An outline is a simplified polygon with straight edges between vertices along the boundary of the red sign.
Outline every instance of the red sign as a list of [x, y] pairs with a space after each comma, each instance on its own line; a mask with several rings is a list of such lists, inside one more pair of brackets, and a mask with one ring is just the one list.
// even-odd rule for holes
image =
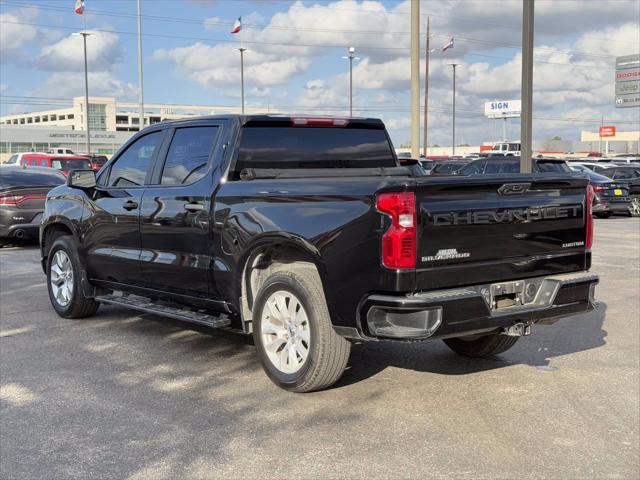
[[602, 137], [614, 137], [616, 134], [616, 127], [614, 126], [603, 126], [599, 127], [599, 136]]

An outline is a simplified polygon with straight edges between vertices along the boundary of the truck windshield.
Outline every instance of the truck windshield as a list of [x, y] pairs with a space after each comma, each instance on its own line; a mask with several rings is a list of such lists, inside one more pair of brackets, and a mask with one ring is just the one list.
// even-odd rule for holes
[[265, 124], [257, 126], [246, 125], [243, 129], [239, 148], [236, 168], [238, 172], [245, 168], [279, 168], [283, 169], [302, 168], [353, 168], [396, 167], [396, 162], [392, 148], [384, 129], [376, 128], [285, 126], [262, 126]]

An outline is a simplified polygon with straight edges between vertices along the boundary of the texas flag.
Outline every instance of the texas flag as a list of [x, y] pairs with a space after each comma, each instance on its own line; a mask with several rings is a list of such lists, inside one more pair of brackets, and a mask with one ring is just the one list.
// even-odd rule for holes
[[237, 17], [239, 18], [236, 20], [230, 33], [235, 34], [235, 33], [239, 33], [241, 30], [242, 25], [241, 24], [241, 17]]
[[441, 51], [444, 52], [451, 48], [453, 48], [454, 44], [454, 38], [452, 37], [448, 43], [442, 47]]
[[75, 7], [75, 9], [74, 10], [76, 14], [82, 15], [84, 12], [84, 5], [85, 1], [83, 0], [76, 0]]

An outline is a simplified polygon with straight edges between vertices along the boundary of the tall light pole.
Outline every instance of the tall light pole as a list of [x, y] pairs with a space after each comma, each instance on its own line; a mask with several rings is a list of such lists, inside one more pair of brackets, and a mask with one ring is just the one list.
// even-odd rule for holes
[[353, 60], [359, 60], [359, 57], [355, 57], [355, 47], [349, 47], [348, 52], [348, 56], [343, 56], [342, 59], [349, 59], [349, 116], [353, 118]]
[[521, 98], [522, 102], [521, 117], [521, 146], [520, 169], [521, 173], [532, 173], [532, 105], [533, 83], [533, 62], [534, 30], [534, 0], [523, 0], [522, 41], [522, 65]]
[[459, 64], [453, 63], [449, 64], [453, 70], [453, 78], [452, 101], [452, 107], [453, 111], [452, 120], [452, 155], [455, 155], [455, 142], [456, 134], [455, 136], [456, 118], [456, 68]]
[[87, 154], [91, 153], [90, 137], [89, 116], [89, 104], [88, 81], [88, 74], [87, 51], [87, 37], [93, 35], [85, 31], [72, 34], [75, 35], [80, 35], [83, 37], [84, 55], [84, 66], [85, 88], [85, 109], [84, 113], [86, 136], [86, 146]]
[[411, 96], [411, 148], [412, 158], [419, 159], [420, 141], [420, 81], [419, 77], [420, 63], [420, 0], [412, 0], [411, 3]]
[[429, 73], [430, 47], [430, 17], [427, 17], [425, 51], [425, 78], [424, 101], [423, 124], [423, 153], [425, 157], [427, 156], [428, 134], [428, 95]]
[[237, 49], [240, 53], [241, 75], [241, 113], [244, 114], [245, 112], [245, 104], [244, 81], [244, 53], [249, 50], [243, 47], [241, 47]]
[[137, 0], [137, 12], [138, 56], [138, 64], [139, 86], [139, 121], [140, 123], [139, 130], [142, 130], [144, 127], [144, 104], [143, 81], [142, 45], [141, 18], [141, 0]]

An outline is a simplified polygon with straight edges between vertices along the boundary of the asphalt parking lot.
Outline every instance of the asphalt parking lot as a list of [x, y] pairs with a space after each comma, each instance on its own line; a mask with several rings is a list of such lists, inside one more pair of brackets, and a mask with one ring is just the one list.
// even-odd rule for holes
[[600, 309], [547, 327], [534, 327], [533, 336], [521, 339], [512, 350], [492, 360], [470, 360], [455, 356], [440, 342], [416, 344], [366, 344], [354, 346], [349, 369], [341, 381], [329, 391], [300, 395], [280, 391], [263, 375], [250, 340], [233, 334], [200, 329], [178, 322], [114, 307], [102, 307], [97, 316], [86, 320], [59, 319], [50, 306], [34, 243], [0, 250], [0, 475], [1, 479], [74, 478], [263, 478], [267, 477], [358, 478], [639, 478], [640, 390], [640, 218], [597, 220], [593, 270], [602, 277], [597, 292]]

